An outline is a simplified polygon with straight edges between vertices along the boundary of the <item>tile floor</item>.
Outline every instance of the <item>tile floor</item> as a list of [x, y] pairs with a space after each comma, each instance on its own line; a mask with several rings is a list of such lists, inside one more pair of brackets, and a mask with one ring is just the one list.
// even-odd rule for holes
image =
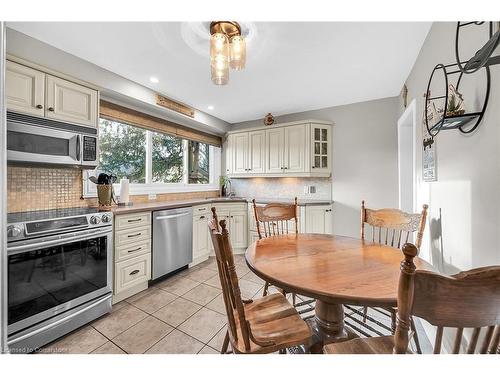
[[[142, 292], [114, 305], [111, 313], [68, 335], [42, 348], [40, 353], [92, 353], [97, 354], [134, 353], [161, 353], [165, 354], [184, 353], [215, 354], [220, 352], [226, 330], [227, 322], [215, 260], [212, 256], [210, 259], [195, 267], [185, 270], [166, 280], [156, 284]], [[264, 282], [250, 272], [242, 255], [238, 255], [234, 257], [237, 264], [236, 270], [240, 279], [240, 287], [244, 298], [251, 298], [262, 293]]]
[[[114, 305], [111, 313], [73, 332], [41, 349], [40, 353], [118, 354], [123, 353], [138, 354], [142, 353], [165, 354], [216, 354], [220, 352], [226, 331], [227, 322], [215, 257], [210, 259], [192, 268], [183, 271], [168, 279], [153, 285], [146, 290]], [[247, 268], [243, 255], [235, 255], [236, 269], [239, 279], [242, 298], [249, 299], [262, 295], [264, 282]], [[385, 316], [377, 317], [390, 324]], [[422, 330], [418, 337], [426, 337]], [[278, 292], [271, 286], [270, 293]], [[300, 308], [314, 307], [310, 304]], [[424, 341], [423, 348], [429, 347]], [[291, 294], [287, 295], [291, 302]], [[312, 315], [313, 311], [304, 315]]]

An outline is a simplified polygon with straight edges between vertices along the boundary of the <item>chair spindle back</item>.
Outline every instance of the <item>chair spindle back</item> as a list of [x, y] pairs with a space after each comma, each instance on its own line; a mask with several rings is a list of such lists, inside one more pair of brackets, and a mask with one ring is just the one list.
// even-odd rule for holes
[[411, 233], [417, 232], [415, 243], [416, 247], [420, 249], [421, 244], [425, 227], [428, 206], [423, 204], [423, 209], [420, 214], [414, 213], [407, 213], [397, 209], [382, 209], [376, 210], [365, 208], [365, 201], [362, 201], [361, 212], [361, 239], [365, 240], [365, 223], [372, 227], [371, 240], [375, 242], [393, 247], [399, 248], [408, 241]]
[[[464, 329], [472, 329], [471, 337], [465, 352], [471, 354], [476, 352], [483, 353], [500, 354], [500, 266], [483, 267], [448, 276], [422, 270], [416, 270], [413, 260], [419, 250], [412, 244], [408, 243], [403, 246], [403, 251], [405, 258], [401, 263], [401, 271], [398, 289], [398, 302], [397, 323], [394, 352], [403, 353], [407, 352], [410, 316], [413, 315], [424, 319], [438, 328], [434, 345], [434, 354], [440, 354], [445, 326], [456, 330], [452, 351], [456, 355], [461, 350]], [[479, 340], [481, 344], [477, 347]], [[482, 333], [482, 340], [479, 339]]]
[[290, 228], [289, 221], [293, 220], [295, 225], [294, 233], [298, 233], [298, 225], [299, 227], [297, 211], [297, 198], [295, 197], [293, 204], [273, 203], [268, 204], [262, 207], [257, 206], [255, 199], [252, 200], [254, 212], [259, 239], [277, 235], [288, 234], [294, 229]]

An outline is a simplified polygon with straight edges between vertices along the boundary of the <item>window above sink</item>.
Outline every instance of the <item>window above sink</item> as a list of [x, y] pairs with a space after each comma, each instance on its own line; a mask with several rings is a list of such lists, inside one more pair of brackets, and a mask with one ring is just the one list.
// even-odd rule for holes
[[101, 172], [111, 173], [117, 176], [117, 184], [115, 184], [115, 193], [119, 196], [119, 179], [126, 177], [130, 180], [130, 191], [131, 195], [159, 193], [201, 191], [218, 190], [218, 183], [221, 159], [220, 148], [209, 145], [205, 143], [188, 140], [119, 122], [101, 118], [99, 122], [100, 152], [100, 162], [97, 170], [83, 171], [83, 183], [84, 197], [91, 197], [96, 196], [96, 187], [88, 178], [93, 175], [97, 175]]

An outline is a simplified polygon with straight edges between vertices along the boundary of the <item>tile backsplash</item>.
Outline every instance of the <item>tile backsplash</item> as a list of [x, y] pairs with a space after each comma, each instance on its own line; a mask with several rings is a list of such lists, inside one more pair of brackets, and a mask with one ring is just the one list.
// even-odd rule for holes
[[9, 166], [7, 172], [7, 190], [8, 212], [16, 212], [74, 207], [84, 207], [89, 205], [90, 201], [81, 199], [82, 191], [82, 178], [81, 171], [77, 169], [67, 168], [40, 168], [18, 167]]
[[[259, 178], [231, 179], [232, 190], [237, 196], [241, 196], [251, 198], [255, 197], [260, 198], [264, 198], [291, 199], [295, 197], [301, 199], [328, 200], [332, 200], [332, 182], [330, 178], [300, 178], [291, 177], [287, 178]], [[312, 194], [304, 192], [305, 186], [315, 186], [316, 192]]]
[[[48, 168], [8, 166], [7, 177], [7, 204], [9, 213], [18, 212], [76, 207], [98, 206], [97, 198], [82, 198], [83, 188], [81, 170], [72, 168]], [[214, 197], [219, 195], [219, 191], [209, 191], [207, 192], [172, 193], [164, 194], [157, 194], [155, 201], [167, 201]], [[135, 203], [150, 202], [147, 195], [131, 195], [131, 201]]]

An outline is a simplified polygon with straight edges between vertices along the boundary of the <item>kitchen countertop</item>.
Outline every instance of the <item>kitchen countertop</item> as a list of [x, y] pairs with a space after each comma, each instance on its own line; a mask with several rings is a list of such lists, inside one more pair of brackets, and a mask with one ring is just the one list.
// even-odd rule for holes
[[[144, 203], [137, 203], [130, 206], [120, 206], [114, 207], [111, 211], [116, 215], [145, 211], [153, 211], [166, 209], [170, 209], [217, 203], [247, 203], [252, 201], [252, 198], [233, 197], [231, 198], [203, 198], [186, 200], [164, 201], [156, 201]], [[323, 200], [316, 200], [298, 199], [298, 206], [324, 205], [333, 203], [333, 201]], [[289, 203], [293, 200], [261, 198], [255, 198], [257, 203], [265, 204], [273, 202], [276, 203]]]

